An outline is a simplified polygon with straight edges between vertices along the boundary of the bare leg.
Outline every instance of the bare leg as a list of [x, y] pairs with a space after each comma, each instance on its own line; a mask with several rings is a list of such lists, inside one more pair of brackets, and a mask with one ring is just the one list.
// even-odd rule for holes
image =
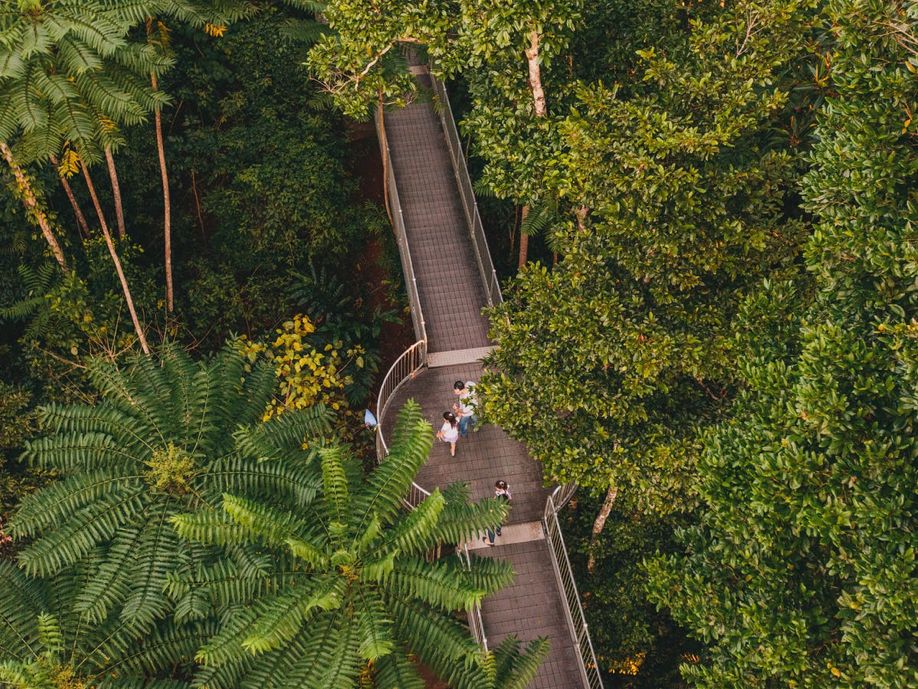
[[450, 443], [451, 447], [451, 456], [455, 457], [456, 447], [456, 442], [452, 442]]

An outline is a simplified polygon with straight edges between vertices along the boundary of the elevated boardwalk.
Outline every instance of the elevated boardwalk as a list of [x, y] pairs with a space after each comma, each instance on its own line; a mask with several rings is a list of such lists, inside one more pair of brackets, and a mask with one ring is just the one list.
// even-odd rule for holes
[[[409, 397], [417, 400], [434, 429], [441, 427], [443, 411], [452, 410], [454, 381], [477, 381], [483, 373], [480, 358], [490, 347], [487, 319], [480, 313], [489, 303], [488, 286], [483, 282], [481, 244], [473, 238], [441, 120], [430, 104], [416, 104], [385, 115], [385, 139], [388, 146], [395, 199], [400, 247], [419, 340], [418, 350], [390, 391], [381, 391], [380, 428], [387, 443], [396, 412]], [[567, 595], [542, 524], [549, 492], [542, 484], [541, 466], [529, 457], [525, 447], [494, 426], [486, 426], [458, 442], [456, 458], [450, 457], [447, 443], [435, 442], [430, 459], [417, 478], [417, 499], [423, 499], [421, 488], [429, 490], [458, 481], [469, 482], [474, 500], [490, 497], [497, 478], [509, 482], [514, 498], [508, 525], [494, 547], [486, 547], [480, 540], [466, 545], [477, 556], [501, 558], [512, 562], [516, 573], [514, 584], [483, 602], [479, 616], [484, 628], [476, 632], [492, 648], [511, 632], [525, 642], [544, 635], [550, 637], [550, 651], [531, 687], [555, 689], [602, 685], [588, 678], [581, 666], [577, 636]], [[418, 77], [429, 86], [429, 76]]]

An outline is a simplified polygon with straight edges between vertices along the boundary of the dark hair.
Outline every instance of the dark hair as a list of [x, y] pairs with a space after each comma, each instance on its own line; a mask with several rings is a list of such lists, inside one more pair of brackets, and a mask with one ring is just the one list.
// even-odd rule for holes
[[456, 417], [453, 412], [448, 411], [443, 413], [444, 420], [448, 421], [452, 427], [456, 427], [458, 422]]
[[502, 490], [507, 490], [508, 486], [507, 482], [503, 480], [499, 480], [495, 482], [495, 487]]
[[457, 390], [461, 390], [465, 388], [465, 383], [461, 381], [456, 381], [454, 384], [454, 389]]

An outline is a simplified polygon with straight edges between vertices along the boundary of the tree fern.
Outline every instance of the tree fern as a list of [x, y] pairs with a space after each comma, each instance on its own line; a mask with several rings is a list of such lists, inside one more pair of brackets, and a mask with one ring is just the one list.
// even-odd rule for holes
[[[106, 618], [89, 625], [83, 616], [74, 614], [70, 606], [74, 581], [86, 578], [86, 572], [78, 569], [69, 572], [64, 576], [45, 581], [32, 578], [9, 562], [0, 562], [0, 685], [20, 689], [58, 689], [65, 686], [90, 686], [119, 688], [160, 686], [181, 689], [186, 683], [165, 679], [177, 668], [184, 668], [183, 657], [199, 645], [202, 639], [214, 631], [213, 626], [154, 629], [142, 639], [123, 632], [123, 626], [115, 618]], [[160, 677], [150, 684], [147, 675]]]
[[[24, 457], [35, 465], [58, 472], [62, 480], [24, 499], [9, 527], [15, 537], [35, 539], [20, 554], [20, 564], [29, 572], [51, 577], [77, 564], [93, 574], [74, 595], [72, 606], [88, 620], [98, 622], [113, 614], [132, 632], [144, 632], [175, 611], [181, 620], [204, 620], [212, 608], [211, 599], [200, 591], [185, 591], [182, 598], [167, 596], [172, 575], [183, 568], [190, 575], [213, 562], [199, 545], [180, 540], [169, 521], [177, 513], [199, 508], [197, 537], [210, 543], [231, 546], [252, 536], [223, 512], [214, 510], [228, 490], [240, 504], [257, 499], [276, 509], [309, 510], [322, 479], [313, 451], [302, 450], [303, 441], [330, 433], [330, 415], [322, 408], [291, 412], [263, 425], [261, 419], [274, 388], [274, 373], [257, 367], [247, 375], [242, 354], [229, 346], [210, 362], [196, 363], [178, 347], [166, 347], [158, 359], [139, 359], [122, 368], [103, 361], [90, 366], [90, 379], [102, 397], [98, 405], [46, 406], [40, 414], [53, 433], [27, 445]], [[241, 554], [237, 546], [236, 557], [248, 574], [266, 566], [255, 553]], [[303, 536], [314, 535], [304, 527]]]
[[[473, 559], [471, 569], [460, 566], [454, 558], [429, 563], [424, 554], [448, 532], [464, 537], [481, 524], [492, 526], [506, 516], [506, 507], [490, 500], [478, 505], [468, 505], [468, 489], [460, 486], [434, 491], [417, 509], [406, 513], [400, 500], [431, 450], [431, 432], [416, 403], [410, 400], [399, 416], [389, 459], [367, 476], [352, 470], [358, 462], [343, 446], [322, 447], [318, 452], [322, 480], [320, 492], [305, 510], [231, 494], [223, 495], [222, 510], [237, 530], [205, 508], [172, 518], [180, 537], [225, 547], [241, 536], [236, 546], [272, 550], [271, 572], [255, 571], [245, 574], [235, 565], [217, 560], [213, 565], [170, 575], [169, 590], [174, 596], [202, 586], [217, 605], [222, 604], [223, 627], [197, 654], [205, 667], [202, 677], [211, 678], [215, 668], [224, 668], [244, 686], [257, 686], [269, 676], [278, 686], [353, 687], [359, 675], [381, 687], [417, 686], [417, 673], [412, 670], [406, 651], [463, 686], [487, 689], [491, 684], [475, 684], [487, 674], [487, 659], [458, 616], [513, 579], [510, 565], [494, 560]], [[267, 659], [292, 658], [291, 648], [303, 649], [301, 658], [289, 665], [282, 682]], [[445, 531], [440, 523], [456, 516], [462, 525]]]

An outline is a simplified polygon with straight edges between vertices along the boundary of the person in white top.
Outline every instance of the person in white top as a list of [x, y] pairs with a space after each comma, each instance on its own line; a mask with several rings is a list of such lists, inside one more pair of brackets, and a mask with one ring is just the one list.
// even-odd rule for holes
[[454, 392], [459, 398], [458, 404], [454, 404], [453, 408], [458, 417], [460, 436], [467, 436], [470, 427], [477, 425], [478, 419], [475, 415], [475, 406], [477, 403], [477, 398], [474, 390], [475, 384], [471, 381], [463, 382], [457, 380], [454, 384]]
[[435, 436], [443, 441], [450, 443], [451, 449], [450, 455], [455, 457], [456, 446], [459, 436], [459, 424], [456, 415], [452, 412], [447, 411], [443, 413], [444, 422], [440, 430]]

